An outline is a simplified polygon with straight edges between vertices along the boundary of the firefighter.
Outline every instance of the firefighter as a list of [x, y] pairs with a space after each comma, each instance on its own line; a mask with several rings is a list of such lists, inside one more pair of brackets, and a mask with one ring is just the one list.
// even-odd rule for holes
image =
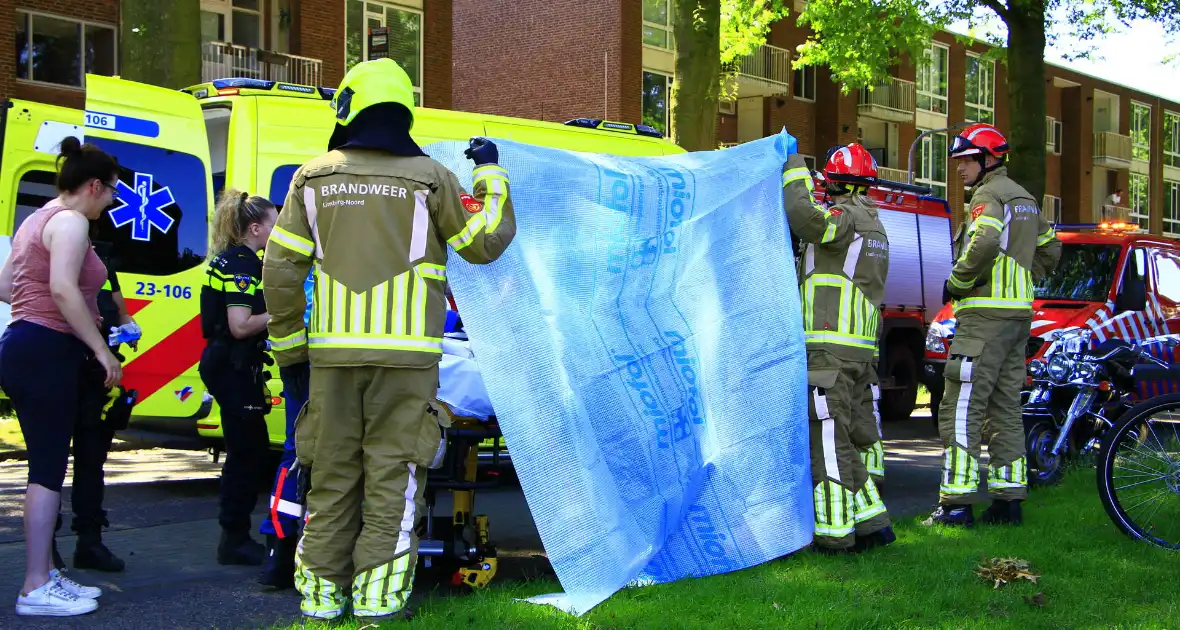
[[815, 506], [815, 549], [823, 553], [858, 552], [896, 540], [887, 511], [851, 438], [855, 427], [867, 424], [854, 418], [866, 414], [865, 402], [869, 384], [875, 380], [872, 372], [880, 324], [880, 313], [889, 261], [888, 240], [874, 204], [865, 196], [877, 173], [875, 160], [860, 144], [852, 144], [833, 150], [823, 170], [834, 204], [827, 210], [812, 197], [813, 179], [800, 154], [792, 154], [783, 171], [784, 204], [792, 234], [805, 243], [800, 266], [804, 327], [808, 364], [810, 437]]
[[[281, 367], [311, 359], [310, 401], [296, 423], [296, 450], [301, 471], [310, 468], [310, 490], [306, 496], [307, 521], [297, 549], [295, 583], [302, 595], [301, 610], [306, 617], [335, 619], [349, 606], [361, 618], [405, 617], [417, 560], [416, 522], [422, 508], [427, 469], [440, 443], [440, 427], [427, 408], [437, 391], [446, 305], [444, 291], [448, 245], [467, 261], [478, 264], [496, 260], [514, 238], [516, 229], [507, 173], [498, 163], [497, 146], [484, 138], [472, 138], [465, 155], [474, 162], [474, 195], [466, 193], [453, 173], [424, 154], [410, 135], [414, 122], [414, 96], [409, 76], [393, 59], [383, 58], [357, 64], [346, 74], [332, 100], [337, 122], [326, 153], [297, 170], [265, 255], [263, 275], [270, 301], [272, 348]], [[310, 325], [305, 329], [303, 280], [312, 268], [316, 276]]]
[[957, 170], [965, 185], [971, 188], [970, 214], [959, 227], [954, 240], [955, 263], [944, 287], [944, 303], [952, 300], [957, 326], [945, 372], [945, 392], [939, 411], [939, 428], [945, 451], [938, 509], [923, 523], [968, 526], [974, 525], [972, 504], [979, 489], [979, 460], [985, 414], [989, 419], [991, 436], [989, 441], [988, 492], [993, 501], [980, 520], [987, 523], [1022, 523], [1021, 503], [1027, 496], [1026, 453], [1019, 398], [1025, 378], [1025, 347], [1030, 334], [1035, 282], [1057, 266], [1061, 245], [1051, 226], [1039, 212], [1036, 200], [1022, 187], [1008, 178], [1004, 164], [1009, 147], [1005, 137], [992, 125], [977, 122], [955, 137], [948, 154], [958, 161]]
[[[294, 560], [304, 509], [298, 490], [298, 469], [296, 465], [295, 422], [303, 406], [307, 403], [310, 372], [310, 364], [306, 361], [279, 367], [284, 392], [286, 431], [284, 448], [276, 474], [270, 500], [270, 517], [264, 518], [259, 530], [267, 539], [267, 556], [258, 583], [283, 589], [294, 587]], [[304, 284], [305, 301], [307, 305], [304, 312], [304, 327], [309, 325], [315, 278], [310, 273]]]
[[265, 418], [270, 408], [264, 369], [268, 317], [261, 279], [261, 263], [258, 252], [264, 247], [277, 217], [277, 210], [269, 200], [230, 189], [224, 192], [216, 211], [210, 261], [200, 299], [202, 333], [207, 342], [198, 366], [202, 381], [219, 406], [226, 453], [221, 479], [219, 521], [222, 531], [217, 554], [219, 564], [262, 565], [266, 548], [250, 536], [250, 515], [258, 502], [258, 485], [269, 451], [269, 439]]

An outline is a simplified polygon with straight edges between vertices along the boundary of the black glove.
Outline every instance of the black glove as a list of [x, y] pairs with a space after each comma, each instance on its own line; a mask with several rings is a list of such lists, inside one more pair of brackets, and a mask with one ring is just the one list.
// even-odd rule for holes
[[492, 141], [482, 137], [471, 137], [469, 144], [469, 148], [464, 152], [465, 156], [473, 161], [478, 166], [498, 163], [498, 150], [496, 145]]

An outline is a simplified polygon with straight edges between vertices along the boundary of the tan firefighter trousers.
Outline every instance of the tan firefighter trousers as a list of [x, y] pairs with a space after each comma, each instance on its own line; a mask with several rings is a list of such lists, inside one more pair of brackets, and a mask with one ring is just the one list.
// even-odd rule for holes
[[354, 614], [380, 616], [401, 611], [412, 589], [419, 540], [414, 527], [422, 510], [427, 468], [439, 444], [440, 430], [436, 418], [426, 412], [438, 389], [438, 365], [425, 369], [375, 367], [311, 368], [309, 401], [296, 425], [296, 450], [300, 464], [311, 467], [311, 484], [306, 500], [308, 518], [296, 554], [296, 584], [303, 596], [304, 614], [330, 616], [345, 605], [350, 589]]
[[855, 544], [855, 534], [867, 535], [891, 524], [886, 508], [850, 436], [854, 415], [866, 412], [863, 402], [867, 372], [872, 369], [872, 363], [841, 360], [822, 350], [808, 350], [810, 448], [815, 507], [815, 542], [823, 547], [846, 548]]

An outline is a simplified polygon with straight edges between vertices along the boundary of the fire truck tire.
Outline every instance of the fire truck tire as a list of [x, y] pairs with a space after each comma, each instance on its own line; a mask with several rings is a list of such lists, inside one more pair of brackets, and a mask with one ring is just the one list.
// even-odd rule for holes
[[889, 345], [886, 352], [884, 369], [880, 371], [883, 378], [892, 378], [894, 388], [882, 391], [879, 403], [879, 411], [883, 421], [896, 421], [909, 419], [916, 405], [918, 381], [918, 362], [910, 348], [905, 342], [900, 340]]

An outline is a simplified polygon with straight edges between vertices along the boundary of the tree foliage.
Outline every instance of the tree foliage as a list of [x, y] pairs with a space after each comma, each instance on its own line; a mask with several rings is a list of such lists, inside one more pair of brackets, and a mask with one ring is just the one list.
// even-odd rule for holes
[[676, 44], [675, 76], [673, 86], [673, 135], [677, 144], [690, 151], [715, 149], [717, 115], [720, 92], [720, 13], [720, 0], [673, 0], [673, 32]]
[[200, 0], [172, 0], [162, 3], [157, 0], [120, 0], [121, 38], [120, 75], [127, 79], [177, 89], [200, 83], [201, 78]]
[[[800, 18], [800, 24], [810, 25], [814, 33], [800, 48], [799, 64], [825, 65], [846, 94], [851, 88], [871, 88], [889, 79], [891, 66], [910, 59], [921, 67], [932, 33], [956, 22], [966, 22], [971, 30], [968, 40], [978, 39], [999, 47], [995, 52], [1008, 66], [1009, 140], [1012, 149], [1011, 174], [1039, 199], [1044, 189], [1045, 137], [1044, 53], [1047, 45], [1069, 42], [1064, 52], [1067, 58], [1093, 57], [1096, 39], [1135, 20], [1150, 19], [1159, 21], [1173, 38], [1180, 30], [1180, 0], [942, 0], [934, 3], [923, 0], [810, 0]], [[1165, 51], [1154, 52], [1163, 58]]]

